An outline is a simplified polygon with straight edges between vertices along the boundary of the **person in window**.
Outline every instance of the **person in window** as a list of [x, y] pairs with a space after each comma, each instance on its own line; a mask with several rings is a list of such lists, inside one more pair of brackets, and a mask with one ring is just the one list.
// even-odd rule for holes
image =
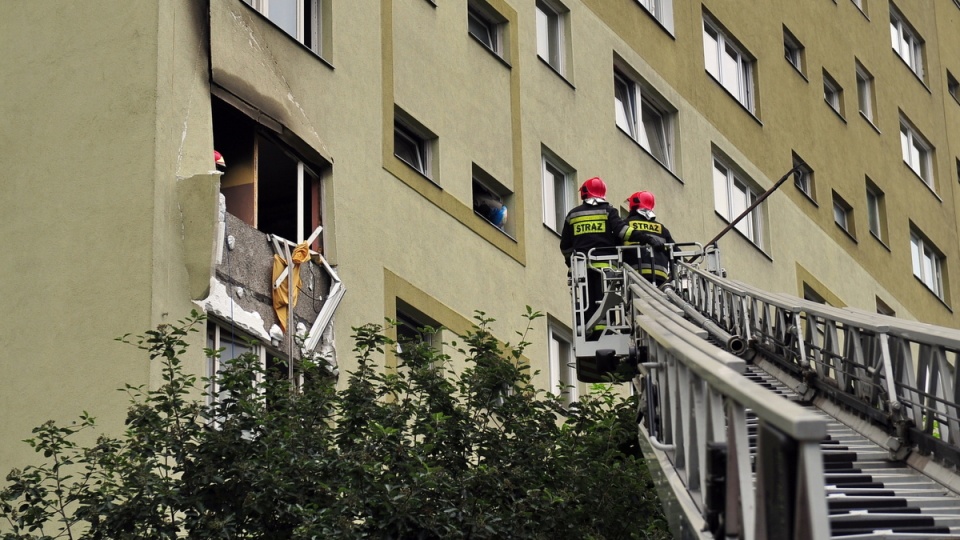
[[[664, 244], [673, 244], [674, 240], [668, 229], [662, 224], [658, 222], [654, 212], [655, 198], [653, 194], [647, 191], [640, 191], [634, 193], [627, 198], [630, 210], [627, 220], [629, 232], [639, 231], [660, 240], [658, 247], [641, 247], [634, 249], [624, 250], [623, 255], [624, 263], [633, 267], [645, 278], [659, 287], [669, 279], [671, 260], [668, 249]], [[639, 245], [629, 239], [624, 241], [625, 246]]]
[[[627, 222], [620, 218], [617, 209], [605, 201], [606, 191], [605, 182], [598, 176], [585, 181], [579, 190], [582, 204], [572, 209], [566, 216], [561, 233], [560, 249], [569, 268], [573, 253], [580, 253], [594, 256], [617, 255], [617, 247], [628, 240], [636, 244], [647, 244], [662, 248], [663, 240], [638, 229], [630, 230]], [[574, 321], [579, 325], [589, 321], [598, 306], [603, 292], [603, 269], [612, 267], [611, 261], [605, 260], [588, 260], [588, 264], [597, 271], [587, 271], [587, 305], [584, 311], [585, 321]], [[588, 330], [587, 334], [601, 332], [605, 326], [600, 324]]]
[[474, 204], [474, 210], [483, 217], [502, 231], [508, 217], [508, 209], [502, 202], [491, 196], [484, 195], [476, 197]]

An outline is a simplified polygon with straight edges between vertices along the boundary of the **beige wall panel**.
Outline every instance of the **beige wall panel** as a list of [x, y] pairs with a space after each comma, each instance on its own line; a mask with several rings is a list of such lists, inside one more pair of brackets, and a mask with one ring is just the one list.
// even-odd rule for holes
[[475, 162], [508, 188], [513, 189], [510, 90], [510, 69], [467, 33], [465, 5], [457, 3], [440, 4], [434, 10], [425, 2], [397, 2], [394, 11], [394, 88], [396, 104], [436, 134], [439, 138], [441, 170], [433, 179], [465, 204], [472, 206], [471, 163]]
[[0, 26], [5, 53], [0, 61], [0, 94], [13, 98], [0, 102], [4, 174], [0, 198], [2, 245], [6, 254], [0, 275], [0, 295], [5, 306], [0, 334], [3, 347], [0, 410], [5, 411], [0, 427], [0, 471], [33, 459], [28, 446], [14, 442], [29, 437], [31, 428], [49, 419], [67, 422], [86, 409], [106, 426], [121, 426], [127, 398], [115, 390], [125, 383], [146, 384], [150, 366], [135, 350], [112, 341], [117, 336], [150, 328], [153, 221], [142, 218], [154, 213], [156, 84], [157, 8], [153, 3], [92, 2], [50, 4], [28, 2], [6, 5]]

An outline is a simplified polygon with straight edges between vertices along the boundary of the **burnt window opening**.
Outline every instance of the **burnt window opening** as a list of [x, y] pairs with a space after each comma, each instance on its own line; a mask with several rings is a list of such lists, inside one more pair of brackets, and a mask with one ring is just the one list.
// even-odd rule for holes
[[[273, 132], [263, 127], [245, 114], [218, 98], [212, 97], [214, 147], [225, 159], [225, 170], [221, 180], [221, 190], [226, 200], [227, 211], [261, 232], [273, 234], [297, 243], [304, 241], [322, 222], [322, 201], [321, 180], [323, 172], [329, 168], [327, 163], [310, 163]], [[321, 236], [310, 248], [319, 251], [323, 244]]]

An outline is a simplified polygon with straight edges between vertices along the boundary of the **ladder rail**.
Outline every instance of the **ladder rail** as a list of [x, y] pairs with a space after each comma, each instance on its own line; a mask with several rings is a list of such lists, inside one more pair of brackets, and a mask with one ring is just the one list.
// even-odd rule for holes
[[[685, 263], [677, 262], [686, 288], [683, 292], [697, 309], [730, 332], [749, 337], [752, 346], [807, 385], [811, 394], [823, 395], [857, 411], [885, 429], [887, 440], [876, 441], [901, 458], [914, 450], [956, 468], [960, 463], [960, 380], [954, 373], [960, 354], [960, 331], [854, 309], [829, 306], [783, 294], [767, 292], [742, 282], [722, 278]], [[746, 306], [748, 329], [720, 315], [733, 310], [729, 303], [734, 301]]]
[[[684, 509], [687, 526], [706, 531], [713, 510], [703, 495], [716, 483], [704, 449], [708, 445], [719, 445], [727, 448], [723, 469], [725, 496], [723, 532], [750, 540], [769, 538], [775, 513], [766, 508], [769, 499], [787, 498], [798, 511], [790, 527], [798, 528], [795, 537], [824, 538], [830, 537], [819, 444], [826, 434], [825, 420], [765, 389], [745, 384], [742, 373], [743, 360], [719, 348], [712, 347], [688, 326], [664, 316], [664, 311], [652, 308], [652, 304], [667, 301], [648, 293], [635, 273], [626, 272], [635, 340], [646, 352], [646, 360], [640, 368], [645, 380], [654, 380], [655, 396], [646, 393], [643, 398], [647, 411], [646, 430], [639, 431], [663, 467], [672, 470], [677, 485], [672, 486], [673, 496], [686, 498], [679, 506]], [[759, 417], [763, 432], [777, 433], [785, 442], [782, 448], [771, 444], [763, 457], [754, 462], [751, 456], [745, 418], [748, 412]], [[771, 482], [754, 481], [754, 467], [758, 479], [776, 479], [786, 466], [793, 480], [792, 487], [781, 494]]]

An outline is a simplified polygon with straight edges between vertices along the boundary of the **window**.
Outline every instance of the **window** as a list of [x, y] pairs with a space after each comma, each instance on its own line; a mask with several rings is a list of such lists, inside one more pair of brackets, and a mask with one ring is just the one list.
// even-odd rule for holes
[[942, 276], [942, 269], [943, 255], [927, 240], [915, 231], [911, 231], [911, 247], [913, 274], [942, 300], [944, 296]]
[[923, 56], [923, 41], [907, 22], [904, 18], [891, 3], [890, 22], [892, 48], [919, 78], [924, 79]]
[[[210, 381], [210, 385], [208, 389], [207, 400], [208, 405], [229, 397], [228, 393], [217, 385], [215, 379], [218, 375], [228, 368], [230, 361], [248, 353], [252, 353], [258, 357], [262, 368], [266, 368], [264, 347], [256, 344], [246, 336], [238, 333], [232, 328], [228, 326], [222, 326], [214, 321], [208, 320], [207, 327], [207, 349], [219, 351], [219, 355], [209, 358], [206, 375]], [[252, 383], [263, 382], [255, 379]]]
[[672, 6], [673, 0], [637, 0], [641, 6], [672, 34], [674, 30], [673, 21], [673, 10]]
[[437, 349], [441, 344], [441, 325], [431, 319], [398, 298], [396, 305], [396, 311], [397, 353], [401, 352], [405, 346], [415, 345], [423, 343]]
[[858, 60], [856, 63], [856, 72], [858, 103], [859, 113], [871, 123], [875, 123], [875, 107], [874, 78], [870, 72], [865, 69]]
[[567, 10], [561, 5], [553, 0], [537, 0], [536, 5], [537, 41], [537, 50], [538, 56], [548, 63], [555, 70], [562, 75], [565, 74], [565, 61], [564, 57], [565, 39], [565, 17]]
[[842, 89], [836, 81], [825, 71], [823, 71], [823, 89], [825, 102], [838, 114], [843, 115], [843, 106]]
[[867, 15], [866, 8], [866, 2], [863, 0], [851, 0], [854, 5], [866, 16]]
[[467, 6], [468, 22], [468, 32], [497, 56], [504, 57], [503, 36], [503, 27], [506, 21], [484, 2], [473, 0]]
[[243, 0], [249, 5], [258, 11], [291, 36], [318, 55], [324, 56], [323, 43], [327, 37], [324, 31], [324, 19], [330, 17], [323, 12], [329, 0]]
[[960, 83], [954, 76], [950, 71], [947, 71], [947, 85], [948, 93], [956, 100], [960, 101]]
[[509, 218], [509, 208], [512, 203], [512, 194], [490, 175], [474, 164], [472, 175], [472, 185], [473, 205], [475, 213], [497, 228], [509, 234], [513, 232], [513, 225]]
[[879, 241], [884, 241], [886, 237], [886, 227], [885, 204], [884, 193], [867, 177], [866, 182], [867, 216], [870, 231]]
[[815, 290], [815, 289], [805, 282], [804, 282], [802, 286], [803, 294], [803, 299], [809, 301], [814, 302], [820, 304], [827, 305], [825, 298]]
[[833, 211], [835, 223], [848, 234], [855, 237], [855, 233], [852, 207], [835, 192], [833, 192]]
[[727, 91], [750, 111], [754, 113], [753, 86], [753, 66], [754, 60], [748, 56], [735, 44], [711, 21], [704, 17], [703, 24], [704, 54], [706, 69]]
[[555, 232], [560, 233], [567, 213], [573, 208], [573, 195], [574, 191], [572, 170], [552, 154], [549, 154], [545, 151], [542, 157], [542, 167], [544, 224]]
[[[716, 210], [726, 221], [731, 222], [754, 203], [760, 191], [744, 178], [736, 173], [718, 158], [713, 157], [715, 205]], [[762, 246], [762, 227], [761, 210], [762, 206], [758, 206], [736, 224], [735, 228], [760, 248]]]
[[901, 118], [900, 131], [903, 161], [932, 189], [934, 188], [932, 169], [932, 148], [910, 123], [905, 118]]
[[786, 60], [800, 73], [804, 75], [804, 47], [793, 35], [786, 27], [783, 27], [783, 33], [784, 55]]
[[394, 137], [394, 152], [395, 156], [429, 179], [433, 179], [434, 164], [435, 156], [436, 137], [397, 108], [395, 112]]
[[[297, 243], [307, 239], [316, 228], [322, 224], [322, 201], [321, 174], [329, 168], [328, 163], [307, 161], [288, 141], [276, 135], [274, 131], [263, 128], [259, 123], [221, 99], [214, 97], [211, 101], [213, 124], [214, 146], [224, 156], [227, 166], [221, 181], [221, 192], [224, 196], [227, 211], [248, 225], [268, 234], [273, 234]], [[319, 238], [312, 248], [317, 249], [324, 244]]]
[[876, 297], [876, 312], [879, 314], [894, 317], [896, 316], [896, 311], [878, 297]]
[[654, 157], [670, 170], [672, 167], [673, 112], [659, 105], [663, 101], [653, 97], [653, 93], [619, 71], [615, 69], [614, 76], [615, 110], [617, 126], [638, 143]]
[[801, 165], [800, 169], [794, 174], [794, 183], [797, 188], [813, 201], [816, 201], [815, 194], [814, 171], [794, 152], [792, 158], [794, 167]]
[[550, 368], [550, 392], [561, 395], [563, 403], [567, 405], [577, 400], [578, 394], [575, 361], [573, 354], [572, 341], [570, 333], [551, 323], [548, 326], [548, 333]]

